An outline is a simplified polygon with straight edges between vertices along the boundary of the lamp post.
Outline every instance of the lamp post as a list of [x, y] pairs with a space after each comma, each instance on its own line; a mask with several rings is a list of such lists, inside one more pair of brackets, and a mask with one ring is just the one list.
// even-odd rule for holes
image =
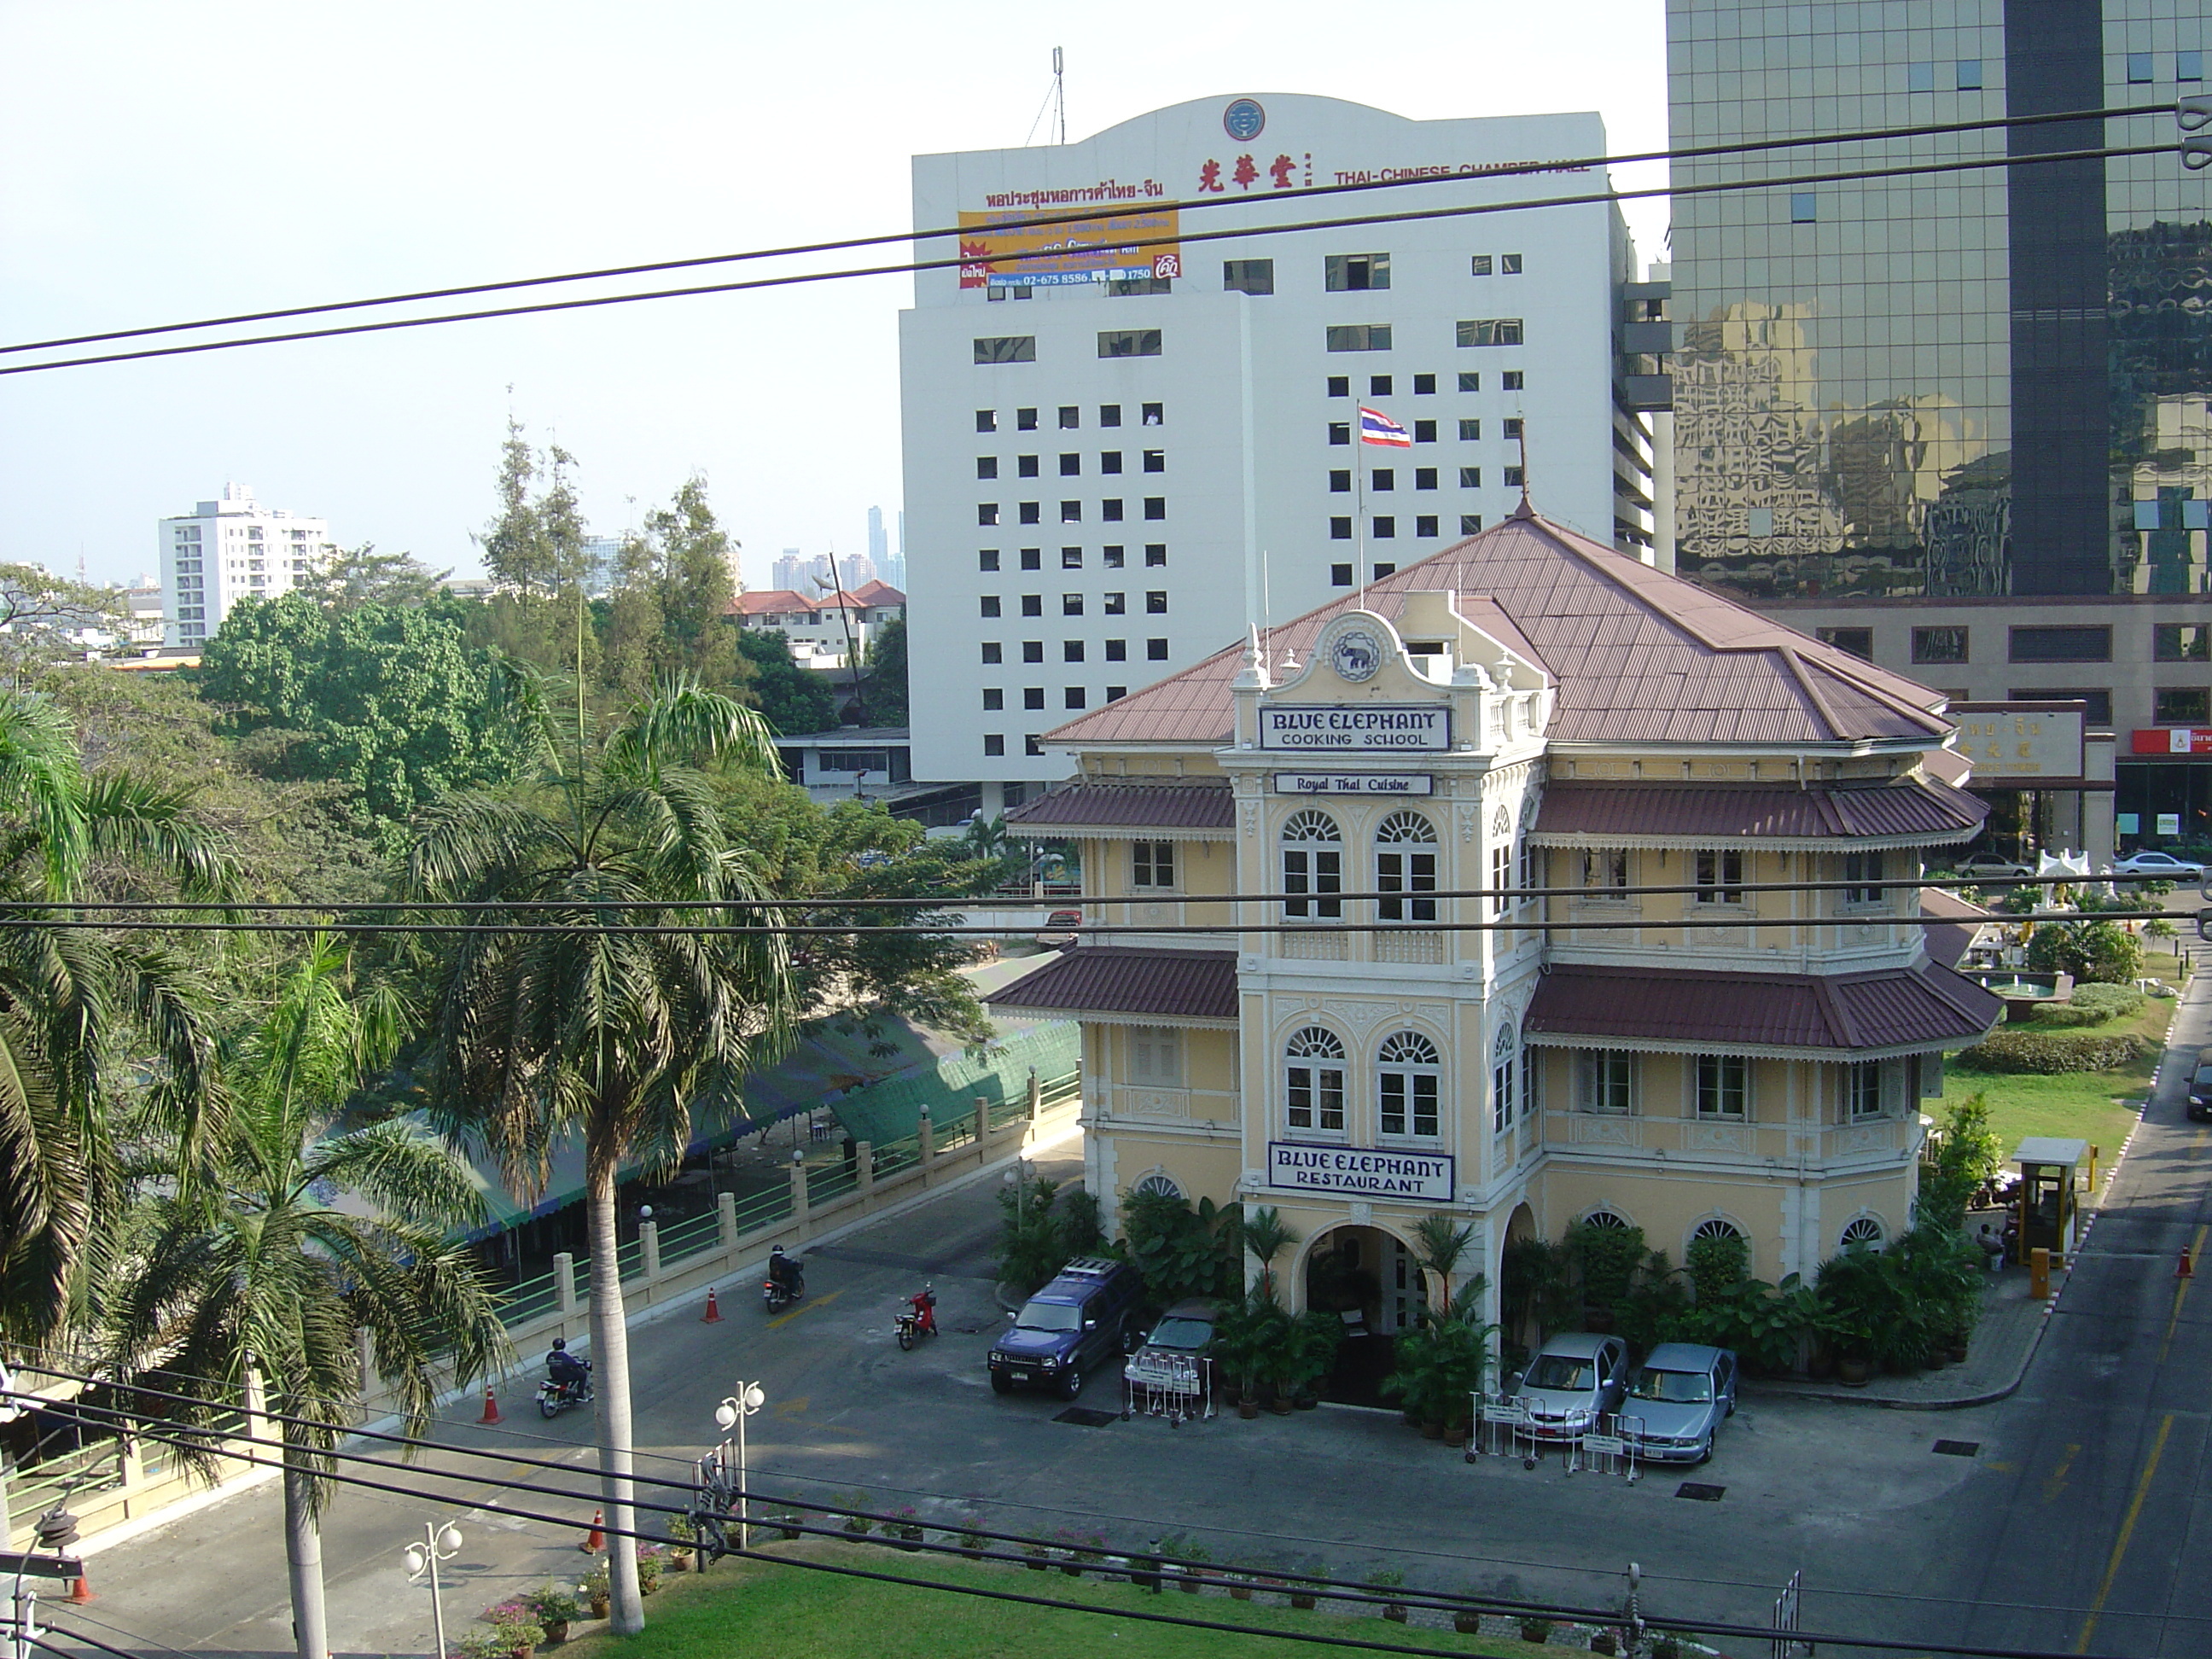
[[424, 1542], [410, 1545], [404, 1549], [404, 1559], [410, 1577], [427, 1574], [433, 1609], [435, 1650], [439, 1659], [445, 1659], [447, 1649], [438, 1567], [441, 1562], [453, 1559], [461, 1549], [464, 1539], [457, 1528], [449, 1522], [441, 1528], [435, 1521], [424, 1522]]
[[715, 1409], [715, 1422], [726, 1433], [734, 1426], [737, 1432], [740, 1550], [749, 1550], [749, 1504], [745, 1420], [761, 1409], [764, 1402], [764, 1391], [757, 1382], [739, 1384], [737, 1394], [726, 1398]]

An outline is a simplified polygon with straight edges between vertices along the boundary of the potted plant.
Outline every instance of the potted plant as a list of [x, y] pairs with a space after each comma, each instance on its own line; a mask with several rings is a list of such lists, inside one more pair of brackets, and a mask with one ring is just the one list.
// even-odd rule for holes
[[1210, 1559], [1209, 1553], [1202, 1545], [1192, 1541], [1181, 1543], [1181, 1547], [1176, 1552], [1189, 1565], [1185, 1568], [1186, 1576], [1179, 1581], [1181, 1589], [1187, 1593], [1195, 1595], [1200, 1593], [1204, 1587], [1202, 1577], [1203, 1564]]
[[1454, 1629], [1461, 1634], [1479, 1634], [1480, 1631], [1481, 1614], [1477, 1609], [1462, 1607], [1455, 1610], [1453, 1616]]
[[570, 1625], [583, 1613], [583, 1605], [573, 1591], [548, 1581], [543, 1587], [518, 1599], [526, 1610], [545, 1630], [545, 1646], [559, 1645], [568, 1638]]
[[805, 1535], [800, 1528], [804, 1526], [805, 1510], [794, 1505], [782, 1510], [772, 1519], [779, 1528], [781, 1539], [784, 1541], [796, 1541]]
[[[842, 1530], [856, 1537], [866, 1535], [872, 1530], [873, 1524], [865, 1515], [849, 1512], [842, 1522]], [[869, 1506], [870, 1500], [867, 1492], [857, 1490], [847, 1495], [845, 1508], [855, 1511], [864, 1510]]]
[[1553, 1626], [1550, 1620], [1539, 1617], [1524, 1618], [1520, 1623], [1520, 1634], [1522, 1641], [1532, 1645], [1542, 1645], [1547, 1643]]
[[658, 1545], [647, 1544], [640, 1547], [637, 1554], [637, 1565], [641, 1595], [650, 1595], [657, 1591], [665, 1561], [664, 1553]]
[[[1403, 1571], [1395, 1569], [1387, 1569], [1373, 1575], [1369, 1583], [1369, 1588], [1387, 1592], [1401, 1588], [1405, 1582]], [[1404, 1603], [1386, 1599], [1381, 1614], [1385, 1620], [1403, 1624], [1409, 1619], [1409, 1609]]]
[[1041, 1543], [1030, 1542], [1021, 1545], [1022, 1552], [1027, 1559], [1024, 1564], [1030, 1571], [1045, 1571], [1049, 1570], [1050, 1564], [1048, 1547]]
[[919, 1520], [917, 1513], [911, 1505], [902, 1505], [894, 1512], [895, 1521], [885, 1525], [884, 1531], [896, 1534], [901, 1540], [897, 1547], [910, 1553], [917, 1549], [924, 1536], [924, 1529]]
[[611, 1605], [611, 1568], [608, 1562], [603, 1559], [593, 1566], [584, 1582], [584, 1592], [592, 1618], [604, 1620], [609, 1616]]
[[689, 1570], [691, 1566], [697, 1539], [697, 1528], [690, 1516], [677, 1516], [670, 1519], [667, 1529], [672, 1543], [665, 1554], [669, 1570], [679, 1572]]
[[490, 1610], [495, 1620], [492, 1626], [493, 1653], [511, 1656], [513, 1659], [528, 1659], [546, 1636], [545, 1630], [518, 1608], [509, 1605]]
[[971, 1516], [968, 1518], [968, 1527], [959, 1534], [959, 1547], [962, 1553], [972, 1559], [981, 1556], [991, 1544], [980, 1531], [973, 1530], [975, 1517]]
[[1602, 1656], [1608, 1659], [1618, 1653], [1618, 1641], [1613, 1632], [1608, 1629], [1601, 1629], [1590, 1638], [1589, 1650], [1592, 1653]]
[[1681, 1646], [1677, 1638], [1668, 1634], [1660, 1634], [1656, 1638], [1650, 1650], [1650, 1659], [1681, 1659]]
[[1310, 1585], [1305, 1583], [1300, 1583], [1291, 1587], [1289, 1590], [1289, 1601], [1291, 1607], [1300, 1610], [1313, 1610], [1317, 1603], [1317, 1599]]

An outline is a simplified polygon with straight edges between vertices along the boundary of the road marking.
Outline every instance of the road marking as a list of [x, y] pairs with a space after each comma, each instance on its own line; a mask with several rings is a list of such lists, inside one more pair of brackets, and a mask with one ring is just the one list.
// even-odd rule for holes
[[2066, 1448], [2065, 1454], [2044, 1485], [2044, 1501], [2046, 1504], [2055, 1502], [2068, 1483], [2066, 1478], [2073, 1461], [2081, 1449], [2080, 1443], [2069, 1443]]
[[2114, 1544], [2104, 1577], [2072, 1651], [2078, 1654], [2086, 1652], [2124, 1556], [2177, 1414], [2169, 1413], [2164, 1417]]
[[791, 1311], [769, 1320], [765, 1328], [773, 1329], [779, 1328], [808, 1312], [833, 1302], [844, 1292], [841, 1289], [801, 1304]]
[[[2185, 1279], [2177, 1281], [2169, 1322], [2162, 1341], [2159, 1364], [2164, 1365], [2177, 1326], [2184, 1299], [2194, 1279]], [[2202, 1255], [2208, 1233], [2212, 1231], [2212, 1224], [2198, 1227], [2189, 1252], [2193, 1261]]]
[[2208, 1135], [2212, 1135], [2212, 1131], [2200, 1128], [2195, 1133], [2187, 1150], [2189, 1157], [2193, 1159], [2207, 1142]]

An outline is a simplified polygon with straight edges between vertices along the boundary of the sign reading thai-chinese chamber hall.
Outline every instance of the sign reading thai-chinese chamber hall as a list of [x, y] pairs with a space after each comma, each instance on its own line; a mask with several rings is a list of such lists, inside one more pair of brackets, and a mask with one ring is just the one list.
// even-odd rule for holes
[[1267, 1180], [1271, 1188], [1449, 1203], [1454, 1197], [1454, 1158], [1449, 1155], [1401, 1152], [1343, 1146], [1272, 1141], [1268, 1144]]
[[1263, 705], [1259, 710], [1259, 743], [1261, 749], [1359, 753], [1449, 750], [1450, 744], [1449, 709], [1440, 704], [1374, 704], [1346, 706]]

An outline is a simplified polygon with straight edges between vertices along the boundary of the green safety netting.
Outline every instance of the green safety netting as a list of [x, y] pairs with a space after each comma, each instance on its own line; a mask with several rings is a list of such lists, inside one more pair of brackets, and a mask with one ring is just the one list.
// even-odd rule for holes
[[928, 1105], [933, 1122], [939, 1126], [957, 1125], [972, 1115], [976, 1097], [985, 1097], [994, 1106], [1024, 1097], [1031, 1069], [1045, 1083], [1077, 1070], [1080, 1053], [1079, 1027], [1074, 1021], [1053, 1021], [1013, 1035], [976, 1054], [963, 1053], [942, 1057], [933, 1068], [861, 1087], [825, 1103], [853, 1139], [884, 1146], [915, 1134], [922, 1105]]

